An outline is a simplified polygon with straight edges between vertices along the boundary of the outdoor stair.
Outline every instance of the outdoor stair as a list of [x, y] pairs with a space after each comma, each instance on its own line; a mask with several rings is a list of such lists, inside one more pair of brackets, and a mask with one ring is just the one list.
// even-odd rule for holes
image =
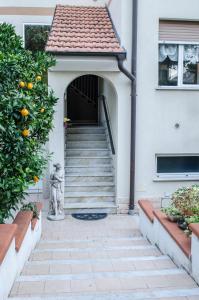
[[155, 246], [150, 244], [149, 241], [142, 237], [138, 229], [136, 217], [114, 215], [100, 221], [78, 221], [68, 215], [64, 221], [58, 222], [51, 222], [44, 219], [44, 228], [41, 240], [34, 251], [32, 253], [21, 274], [16, 280], [11, 292], [9, 300], [118, 300], [190, 300], [199, 299], [199, 288], [192, 278], [187, 274], [185, 270], [177, 267], [168, 256], [163, 255]]
[[115, 194], [114, 171], [111, 154], [104, 127], [100, 126], [81, 126], [75, 127], [75, 126], [67, 129], [66, 134], [65, 157], [65, 184], [64, 195], [65, 199], [64, 206], [66, 214], [77, 212], [95, 212], [117, 213], [117, 208], [115, 202]]

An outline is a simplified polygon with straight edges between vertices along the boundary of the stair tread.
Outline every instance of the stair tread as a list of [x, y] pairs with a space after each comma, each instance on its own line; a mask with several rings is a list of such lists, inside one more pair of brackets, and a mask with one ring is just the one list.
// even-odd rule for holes
[[187, 296], [188, 298], [193, 296], [195, 300], [198, 295], [199, 297], [199, 288], [177, 288], [169, 289], [165, 288], [165, 289], [150, 288], [143, 291], [134, 290], [128, 291], [122, 291], [112, 292], [110, 291], [101, 293], [101, 292], [74, 293], [68, 293], [68, 295], [64, 294], [59, 296], [57, 294], [45, 295], [39, 293], [35, 296], [23, 295], [17, 296], [10, 298], [13, 300], [28, 300], [26, 299], [33, 300], [70, 300], [74, 299], [79, 300], [115, 300], [113, 299], [128, 300], [132, 299], [137, 300], [144, 300], [151, 299], [155, 300], [155, 299], [159, 300], [167, 298], [183, 299]]
[[87, 128], [91, 129], [90, 128], [96, 129], [97, 128], [104, 129], [104, 126], [92, 125], [94, 126], [90, 125], [92, 126], [76, 126], [70, 127], [66, 130], [75, 129], [89, 129]]
[[106, 177], [110, 177], [115, 175], [114, 174], [109, 172], [101, 172], [103, 173], [99, 172], [99, 174], [97, 171], [96, 173], [91, 175], [79, 173], [70, 173], [66, 175], [65, 176], [65, 177], [69, 176], [70, 178], [70, 176], [75, 177], [79, 176], [80, 177], [91, 177], [89, 176], [95, 177], [99, 176], [100, 177], [104, 177], [102, 176]]
[[81, 182], [77, 183], [79, 182], [72, 183], [74, 182], [70, 182], [66, 184], [65, 187], [106, 187], [113, 186], [116, 185], [112, 182]]
[[95, 197], [95, 196], [104, 197], [114, 196], [116, 194], [113, 192], [102, 192], [104, 191], [98, 192], [82, 192], [76, 191], [78, 192], [65, 192], [65, 196], [67, 195], [69, 197]]
[[100, 168], [107, 167], [112, 167], [112, 165], [110, 164], [100, 164], [98, 165], [66, 165], [65, 168], [94, 168], [92, 169], [97, 168], [98, 168], [102, 167]]
[[[110, 153], [110, 149], [108, 148], [79, 148], [75, 150], [80, 151], [109, 151]], [[72, 149], [65, 149], [65, 151], [69, 151]]]
[[83, 136], [81, 135], [88, 136], [92, 135], [97, 136], [106, 136], [105, 133], [67, 133], [66, 135], [74, 136], [76, 135], [80, 135]]
[[111, 202], [98, 202], [86, 203], [78, 202], [74, 203], [66, 202], [65, 200], [64, 207], [65, 208], [83, 208], [87, 209], [87, 208], [89, 209], [94, 208], [92, 209], [99, 208], [117, 208], [117, 206], [113, 201]]
[[[70, 159], [111, 159], [111, 157], [110, 156], [106, 156], [100, 157], [102, 156], [72, 156], [74, 157], [70, 157]], [[66, 158], [68, 158], [67, 155]]]

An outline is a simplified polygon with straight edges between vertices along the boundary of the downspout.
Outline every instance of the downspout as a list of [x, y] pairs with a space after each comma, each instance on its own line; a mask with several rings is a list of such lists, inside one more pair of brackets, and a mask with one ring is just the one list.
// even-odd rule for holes
[[[130, 195], [129, 210], [129, 214], [132, 214], [135, 207], [135, 159], [136, 137], [136, 108], [137, 92], [136, 94], [137, 82], [135, 81], [132, 82], [131, 91], [131, 160], [130, 165], [131, 163], [130, 170]], [[137, 69], [137, 42], [138, 20], [138, 0], [133, 0], [133, 4], [132, 31], [132, 61], [131, 70], [132, 74], [136, 77]]]
[[123, 56], [119, 55], [117, 56], [118, 66], [119, 70], [127, 76], [131, 81], [131, 140], [130, 161], [130, 191], [129, 210], [129, 214], [133, 214], [133, 212], [135, 205], [134, 194], [135, 196], [135, 154], [136, 132], [136, 76], [137, 54], [137, 30], [138, 8], [138, 0], [133, 0], [133, 4], [132, 25], [132, 48], [131, 69], [131, 73], [124, 67], [123, 63], [125, 58]]

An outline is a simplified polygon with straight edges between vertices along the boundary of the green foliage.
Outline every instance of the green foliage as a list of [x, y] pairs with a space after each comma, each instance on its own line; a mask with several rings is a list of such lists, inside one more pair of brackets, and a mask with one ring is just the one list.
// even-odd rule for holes
[[166, 208], [162, 208], [161, 211], [163, 212], [168, 216], [181, 216], [181, 214], [178, 209], [177, 210], [174, 206], [170, 206]]
[[[18, 204], [22, 202], [25, 196], [25, 190], [41, 176], [48, 159], [47, 154], [42, 150], [43, 146], [48, 140], [49, 131], [52, 129], [52, 123], [54, 111], [54, 106], [58, 100], [54, 96], [52, 91], [48, 91], [48, 87], [43, 77], [49, 67], [53, 66], [56, 63], [52, 57], [44, 53], [40, 52], [34, 54], [22, 48], [22, 39], [15, 34], [13, 26], [4, 23], [0, 25], [0, 224], [10, 215], [10, 211], [18, 209]], [[22, 108], [28, 110], [28, 115], [23, 116], [21, 112]], [[23, 130], [28, 130], [29, 135], [23, 135]], [[32, 83], [34, 86], [28, 88], [28, 83]], [[25, 87], [20, 87], [20, 82], [24, 83]]]
[[25, 45], [26, 49], [33, 51], [44, 51], [45, 45], [47, 41], [48, 35], [50, 30], [50, 26], [48, 25], [25, 25]]
[[31, 202], [27, 204], [25, 204], [23, 205], [20, 210], [23, 211], [32, 211], [33, 213], [33, 218], [35, 218], [39, 219], [39, 214], [36, 204], [32, 202]]
[[186, 223], [188, 224], [195, 223], [199, 223], [199, 216], [197, 215], [193, 216], [190, 217], [186, 218], [185, 219]]
[[172, 198], [172, 205], [179, 210], [180, 213], [184, 216], [186, 216], [199, 215], [199, 185], [193, 185], [190, 187], [184, 187], [180, 188], [175, 192], [173, 193]]

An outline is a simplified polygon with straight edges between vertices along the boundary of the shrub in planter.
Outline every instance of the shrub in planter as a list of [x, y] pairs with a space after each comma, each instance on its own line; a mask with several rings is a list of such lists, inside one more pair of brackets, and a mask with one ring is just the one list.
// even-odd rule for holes
[[55, 64], [55, 60], [50, 56], [42, 52], [33, 53], [24, 49], [22, 45], [22, 41], [20, 37], [16, 35], [13, 26], [4, 23], [0, 25], [0, 223], [10, 216], [12, 210], [18, 209], [18, 205], [23, 202], [28, 187], [34, 183], [38, 182], [47, 163], [48, 156], [43, 149], [43, 145], [47, 142], [49, 133], [52, 128], [52, 123], [54, 111], [54, 106], [58, 100], [54, 96], [52, 90], [48, 91], [48, 86], [44, 78], [48, 68]]
[[163, 208], [162, 211], [163, 212], [166, 214], [168, 219], [172, 222], [176, 222], [182, 219], [182, 214], [180, 213], [178, 209], [173, 206], [169, 206], [171, 207]]
[[187, 216], [199, 215], [199, 185], [193, 185], [190, 187], [184, 187], [180, 188], [175, 192], [173, 193], [172, 198], [172, 204], [182, 215], [186, 217]]
[[34, 203], [30, 202], [31, 203], [25, 204], [19, 209], [22, 211], [32, 211], [33, 213], [33, 218], [35, 218], [39, 219], [39, 213], [37, 207], [38, 206]]

